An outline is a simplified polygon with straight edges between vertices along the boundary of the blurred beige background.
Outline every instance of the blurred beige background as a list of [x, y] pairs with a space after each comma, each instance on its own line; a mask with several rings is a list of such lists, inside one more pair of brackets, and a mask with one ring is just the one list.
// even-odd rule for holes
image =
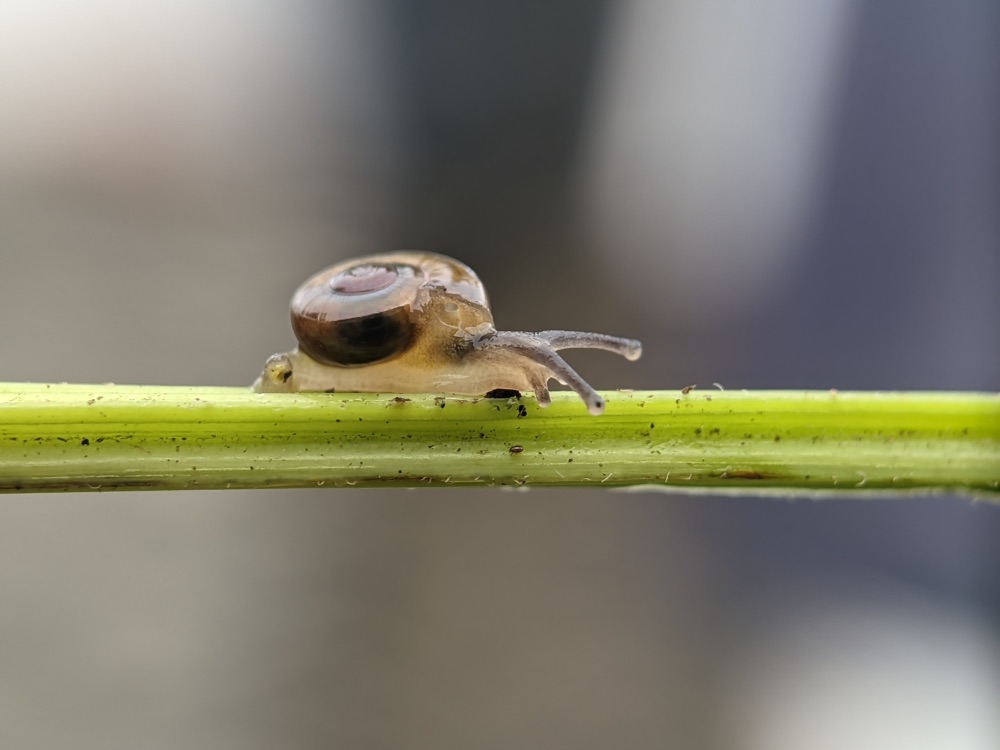
[[[0, 377], [4, 380], [248, 385], [268, 354], [290, 346], [286, 304], [296, 284], [320, 267], [348, 256], [406, 247], [440, 251], [465, 259], [484, 277], [501, 327], [593, 329], [643, 338], [647, 353], [637, 365], [583, 352], [573, 360], [598, 387], [672, 387], [717, 381], [729, 387], [983, 389], [1000, 388], [1000, 79], [1000, 12], [991, 0], [892, 2], [760, 0], [506, 3], [492, 8], [445, 2], [10, 1], [0, 4]], [[0, 746], [26, 748], [516, 747], [855, 748], [997, 748], [1000, 738], [1000, 512], [956, 498], [821, 503], [579, 492], [260, 492], [5, 496], [0, 501]]]

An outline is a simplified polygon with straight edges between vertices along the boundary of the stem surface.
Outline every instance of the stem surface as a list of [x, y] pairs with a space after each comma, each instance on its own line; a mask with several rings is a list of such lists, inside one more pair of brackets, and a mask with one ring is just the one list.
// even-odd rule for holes
[[593, 418], [573, 393], [553, 393], [551, 408], [540, 410], [534, 400], [364, 394], [256, 394], [245, 388], [42, 384], [0, 384], [0, 492], [207, 488], [499, 486], [596, 486], [796, 494], [828, 491], [897, 493], [904, 491], [966, 493], [1000, 500], [1000, 395], [988, 393], [887, 393], [792, 391], [662, 391], [606, 392], [607, 413]]

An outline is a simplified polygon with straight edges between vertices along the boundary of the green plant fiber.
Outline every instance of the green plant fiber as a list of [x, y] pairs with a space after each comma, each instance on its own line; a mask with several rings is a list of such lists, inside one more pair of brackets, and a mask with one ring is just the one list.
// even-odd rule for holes
[[1000, 395], [989, 393], [893, 393], [814, 391], [723, 391], [718, 390], [607, 392], [607, 413], [591, 417], [574, 393], [554, 393], [551, 408], [539, 409], [532, 397], [509, 399], [361, 394], [256, 394], [245, 388], [42, 384], [0, 383], [0, 492], [307, 487], [518, 487], [579, 486], [793, 495], [833, 492], [851, 494], [956, 493], [1000, 500]]

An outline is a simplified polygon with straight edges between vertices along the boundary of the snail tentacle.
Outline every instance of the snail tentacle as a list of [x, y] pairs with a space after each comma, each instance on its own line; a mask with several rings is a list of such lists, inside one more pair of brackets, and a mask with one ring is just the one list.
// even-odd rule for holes
[[[552, 376], [576, 392], [585, 403], [590, 413], [594, 415], [602, 414], [604, 410], [604, 399], [543, 339], [536, 334], [501, 331], [491, 336], [479, 338], [475, 343], [475, 348], [480, 349], [499, 348], [516, 353], [537, 364], [544, 366]], [[548, 405], [549, 397], [547, 388], [543, 385], [541, 389], [544, 395], [540, 400], [536, 389], [536, 396], [540, 405]]]
[[531, 375], [529, 379], [537, 404], [542, 408], [548, 407], [551, 403], [550, 393], [545, 378], [538, 375]]
[[638, 340], [595, 333], [558, 330], [548, 330], [532, 334], [548, 342], [551, 347], [556, 350], [565, 349], [597, 349], [611, 352], [622, 356], [631, 361], [639, 359], [642, 353], [642, 344]]

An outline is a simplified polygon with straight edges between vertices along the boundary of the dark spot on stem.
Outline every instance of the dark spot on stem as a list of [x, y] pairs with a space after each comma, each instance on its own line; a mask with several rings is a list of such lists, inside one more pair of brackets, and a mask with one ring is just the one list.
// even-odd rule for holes
[[505, 399], [516, 398], [520, 399], [522, 395], [520, 392], [514, 389], [508, 389], [498, 388], [488, 391], [484, 396], [485, 398], [498, 399]]
[[740, 471], [728, 471], [723, 474], [723, 478], [733, 479], [761, 480], [767, 478], [766, 475], [760, 472], [752, 470], [744, 470]]

